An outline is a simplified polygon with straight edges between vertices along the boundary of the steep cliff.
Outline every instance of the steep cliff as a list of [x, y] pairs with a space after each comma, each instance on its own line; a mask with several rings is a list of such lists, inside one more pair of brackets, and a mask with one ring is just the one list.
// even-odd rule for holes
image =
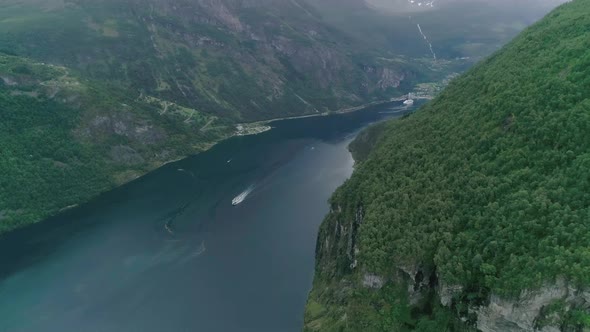
[[305, 329], [311, 331], [584, 331], [590, 328], [589, 276], [590, 210], [590, 81], [586, 72], [590, 65], [590, 40], [587, 35], [590, 24], [590, 0], [576, 0], [560, 7], [516, 38], [513, 42], [450, 84], [440, 96], [410, 116], [377, 126], [361, 136], [352, 146], [355, 157], [360, 157], [353, 175], [331, 198], [331, 211], [321, 227], [317, 244], [316, 275], [306, 310]]

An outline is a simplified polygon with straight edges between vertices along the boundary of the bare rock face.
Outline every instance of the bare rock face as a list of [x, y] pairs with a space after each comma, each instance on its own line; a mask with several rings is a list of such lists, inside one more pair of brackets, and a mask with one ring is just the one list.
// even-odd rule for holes
[[103, 137], [109, 137], [114, 135], [126, 137], [133, 142], [146, 145], [156, 144], [166, 139], [166, 133], [162, 130], [147, 123], [145, 121], [136, 119], [130, 114], [114, 114], [112, 115], [103, 115], [94, 117], [81, 131], [83, 137], [94, 139], [100, 139]]
[[362, 285], [367, 288], [378, 289], [382, 288], [385, 282], [384, 278], [380, 276], [373, 274], [368, 273], [363, 276]]
[[9, 77], [5, 76], [0, 76], [0, 78], [5, 85], [10, 86], [14, 86], [18, 84], [16, 81]]
[[407, 291], [409, 302], [412, 305], [416, 304], [424, 298], [424, 294], [434, 286], [431, 282], [432, 282], [433, 272], [419, 264], [409, 264], [404, 265], [398, 265], [399, 270], [406, 275], [407, 285]]
[[452, 304], [452, 300], [454, 296], [461, 293], [463, 289], [463, 285], [451, 285], [441, 282], [439, 288], [439, 295], [441, 303], [444, 306], [448, 306]]
[[382, 68], [379, 70], [380, 74], [380, 78], [377, 84], [377, 87], [382, 90], [385, 90], [389, 88], [396, 88], [400, 86], [401, 82], [405, 77], [404, 73], [400, 74], [388, 68]]
[[366, 86], [371, 88], [368, 90], [380, 90], [384, 91], [390, 88], [398, 88], [405, 79], [407, 79], [407, 73], [403, 71], [396, 70], [391, 68], [376, 66], [368, 65], [363, 68], [366, 75], [370, 82], [375, 82]]
[[562, 331], [558, 328], [560, 327], [552, 326], [545, 326], [539, 331], [542, 332], [560, 332]]
[[[488, 306], [477, 309], [477, 328], [483, 332], [496, 332], [500, 331], [513, 332], [538, 331], [535, 326], [535, 322], [539, 319], [543, 308], [558, 300], [563, 300], [566, 304], [580, 306], [588, 308], [589, 304], [587, 296], [588, 291], [579, 291], [568, 285], [566, 281], [561, 279], [552, 284], [535, 291], [527, 291], [522, 293], [519, 299], [515, 300], [508, 299], [504, 299], [496, 295], [492, 295]], [[559, 331], [559, 328], [552, 326], [544, 326], [541, 331], [549, 332], [552, 331]]]
[[116, 163], [125, 165], [129, 166], [141, 164], [141, 163], [145, 162], [144, 158], [136, 151], [132, 148], [128, 146], [122, 145], [118, 145], [120, 146], [115, 146], [111, 148], [110, 153], [111, 159]]
[[224, 26], [232, 31], [236, 32], [240, 32], [244, 31], [244, 26], [235, 13], [232, 12], [222, 1], [216, 0], [199, 0], [198, 2], [203, 10], [207, 12], [209, 16], [215, 19], [220, 22]]

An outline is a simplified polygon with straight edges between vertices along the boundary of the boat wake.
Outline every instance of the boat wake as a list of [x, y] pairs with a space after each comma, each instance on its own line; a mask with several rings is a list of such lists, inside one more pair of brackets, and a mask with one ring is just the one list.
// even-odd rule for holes
[[246, 198], [254, 189], [254, 185], [250, 185], [248, 188], [238, 195], [232, 200], [232, 205], [235, 206], [243, 202]]

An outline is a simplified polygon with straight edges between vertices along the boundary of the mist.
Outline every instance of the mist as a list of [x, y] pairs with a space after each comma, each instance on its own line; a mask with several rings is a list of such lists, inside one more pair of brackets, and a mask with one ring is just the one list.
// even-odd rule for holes
[[521, 0], [517, 1], [511, 0], [365, 0], [368, 5], [376, 9], [386, 10], [392, 13], [405, 13], [410, 12], [433, 11], [448, 8], [461, 8], [459, 6], [468, 6], [477, 5], [486, 8], [491, 8], [511, 11], [517, 11], [528, 17], [534, 18], [538, 18], [559, 5], [569, 0]]

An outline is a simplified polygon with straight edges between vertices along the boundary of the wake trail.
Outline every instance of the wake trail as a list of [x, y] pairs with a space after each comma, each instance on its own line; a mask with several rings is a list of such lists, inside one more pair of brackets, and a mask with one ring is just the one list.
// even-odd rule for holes
[[429, 46], [430, 51], [435, 61], [437, 58], [432, 46], [432, 45], [427, 37], [423, 32], [421, 28], [420, 24], [417, 24], [418, 29], [420, 33], [426, 42]]

